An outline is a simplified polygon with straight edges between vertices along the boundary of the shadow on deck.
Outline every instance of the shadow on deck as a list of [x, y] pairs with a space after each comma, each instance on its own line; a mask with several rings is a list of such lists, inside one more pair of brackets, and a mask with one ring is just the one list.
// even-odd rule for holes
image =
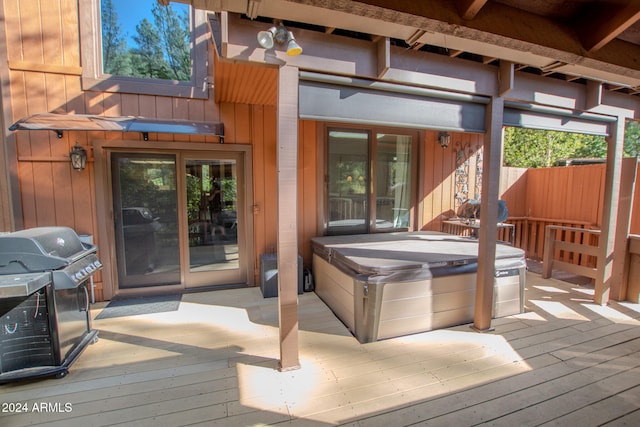
[[[94, 327], [100, 331], [100, 342], [88, 347], [65, 378], [30, 381], [0, 386], [3, 408], [0, 423], [4, 427], [37, 424], [51, 426], [92, 425], [172, 426], [177, 425], [313, 425], [390, 426], [417, 424], [466, 426], [487, 423], [495, 425], [640, 425], [640, 305], [614, 302], [605, 307], [591, 303], [592, 288], [553, 279], [545, 280], [533, 272], [527, 273], [526, 313], [493, 320], [494, 332], [482, 334], [474, 332], [466, 325], [361, 345], [313, 292], [299, 295], [299, 340], [301, 369], [282, 373], [276, 369], [279, 355], [277, 298], [263, 299], [259, 287], [184, 294], [176, 310], [94, 320]], [[27, 411], [18, 413], [9, 403], [20, 402]], [[96, 304], [92, 314], [97, 317], [106, 304]], [[45, 411], [33, 410], [44, 404]]]

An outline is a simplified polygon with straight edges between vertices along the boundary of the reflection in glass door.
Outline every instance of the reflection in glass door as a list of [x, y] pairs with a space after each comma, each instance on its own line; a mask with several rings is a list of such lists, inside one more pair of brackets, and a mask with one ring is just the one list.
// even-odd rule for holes
[[175, 155], [113, 153], [111, 159], [115, 238], [119, 288], [128, 288], [174, 284], [180, 284], [180, 268], [177, 199], [176, 161]]
[[368, 131], [351, 131], [331, 130], [329, 134], [328, 147], [328, 219], [327, 234], [360, 234], [369, 232], [369, 154], [370, 136]]
[[241, 256], [243, 248], [239, 236], [241, 221], [239, 217], [242, 187], [239, 182], [239, 161], [231, 154], [226, 153], [225, 158], [203, 160], [197, 159], [185, 159], [187, 216], [188, 230], [188, 258], [189, 270], [187, 276], [187, 286], [203, 286], [239, 282], [245, 279], [241, 276], [242, 266]]
[[401, 134], [350, 129], [329, 129], [327, 149], [328, 158], [327, 167], [327, 235], [370, 233], [392, 231], [404, 231], [410, 229], [413, 187], [412, 148], [416, 138], [410, 134]]

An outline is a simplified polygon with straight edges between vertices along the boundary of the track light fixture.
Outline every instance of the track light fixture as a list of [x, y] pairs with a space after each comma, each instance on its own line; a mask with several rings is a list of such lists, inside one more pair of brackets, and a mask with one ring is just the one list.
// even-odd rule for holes
[[302, 53], [303, 49], [296, 41], [291, 31], [288, 30], [280, 23], [265, 31], [260, 31], [257, 35], [257, 39], [260, 46], [267, 50], [273, 48], [275, 43], [282, 45], [286, 45], [286, 52], [288, 56], [296, 56]]

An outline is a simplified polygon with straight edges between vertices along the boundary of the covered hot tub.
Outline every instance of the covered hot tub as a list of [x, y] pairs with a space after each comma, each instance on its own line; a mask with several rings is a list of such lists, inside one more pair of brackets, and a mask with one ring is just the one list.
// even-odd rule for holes
[[[458, 325], [472, 322], [474, 315], [478, 250], [478, 240], [436, 232], [405, 232], [399, 233], [317, 237], [312, 239], [315, 292], [362, 343]], [[496, 252], [493, 313], [494, 318], [521, 313], [523, 309], [526, 264], [524, 251], [506, 244], [498, 244]]]

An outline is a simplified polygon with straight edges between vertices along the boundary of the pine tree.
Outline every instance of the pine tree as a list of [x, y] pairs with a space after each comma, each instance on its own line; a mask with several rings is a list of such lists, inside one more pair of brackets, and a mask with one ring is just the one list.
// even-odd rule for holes
[[101, 7], [102, 43], [102, 54], [103, 72], [108, 74], [125, 75], [129, 74], [130, 70], [130, 66], [127, 59], [127, 44], [120, 27], [118, 19], [118, 15], [114, 8], [112, 0], [101, 0]]
[[154, 22], [161, 40], [161, 44], [173, 79], [182, 81], [190, 79], [190, 42], [189, 19], [187, 13], [180, 16], [177, 13], [171, 6], [161, 6], [156, 3], [151, 10], [154, 17]]
[[168, 79], [169, 70], [164, 58], [161, 45], [161, 40], [153, 24], [145, 18], [136, 27], [136, 34], [132, 38], [136, 43], [136, 47], [131, 49], [132, 61], [133, 75], [139, 77]]

